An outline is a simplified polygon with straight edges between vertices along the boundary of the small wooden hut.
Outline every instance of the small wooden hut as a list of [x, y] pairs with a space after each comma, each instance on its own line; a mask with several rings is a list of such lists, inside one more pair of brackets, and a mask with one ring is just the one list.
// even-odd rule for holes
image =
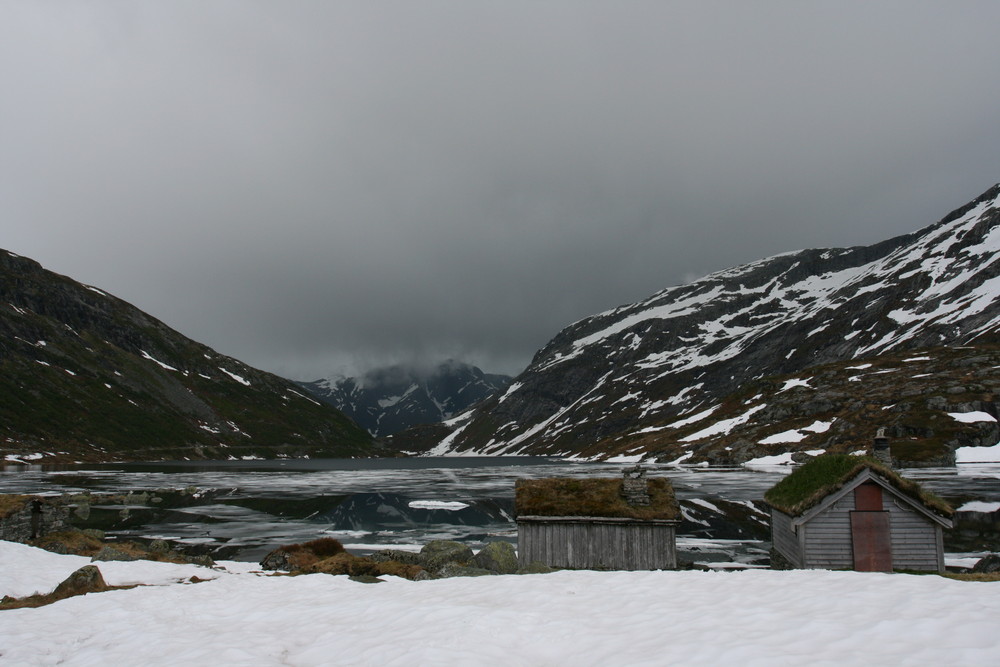
[[644, 471], [638, 467], [625, 471], [625, 478], [565, 478], [523, 479], [517, 481], [515, 509], [518, 527], [518, 563], [523, 567], [533, 562], [541, 562], [551, 567], [610, 570], [648, 570], [677, 568], [675, 528], [680, 519], [680, 512], [670, 480], [663, 478], [646, 479]]
[[943, 500], [924, 490], [915, 482], [903, 478], [883, 463], [872, 458], [843, 455], [825, 455], [812, 460], [783, 479], [764, 495], [771, 508], [772, 547], [793, 566], [799, 568], [851, 569], [862, 571], [882, 571], [905, 570], [944, 571], [943, 529], [952, 527], [951, 509]]

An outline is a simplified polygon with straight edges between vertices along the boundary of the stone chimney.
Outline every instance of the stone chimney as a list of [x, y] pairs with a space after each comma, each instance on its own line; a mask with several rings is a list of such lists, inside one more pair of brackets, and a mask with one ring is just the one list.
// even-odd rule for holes
[[889, 439], [886, 435], [886, 428], [881, 426], [878, 430], [873, 442], [873, 457], [888, 467], [892, 468], [892, 459], [889, 446]]
[[647, 481], [645, 478], [645, 470], [638, 464], [633, 468], [623, 470], [622, 496], [628, 504], [634, 506], [648, 506], [650, 503]]

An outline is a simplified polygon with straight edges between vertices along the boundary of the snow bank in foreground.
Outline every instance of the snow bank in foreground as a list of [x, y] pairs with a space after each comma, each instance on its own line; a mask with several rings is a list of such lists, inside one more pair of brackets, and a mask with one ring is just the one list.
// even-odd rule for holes
[[[1000, 612], [1000, 584], [959, 582], [938, 577], [820, 571], [756, 572], [563, 572], [547, 575], [460, 578], [422, 582], [388, 578], [385, 584], [365, 585], [337, 576], [270, 577], [252, 573], [222, 573], [206, 583], [151, 586], [71, 598], [43, 608], [0, 611], [0, 663], [23, 665], [380, 665], [757, 665], [994, 665], [1000, 652], [1000, 636], [993, 627]], [[42, 579], [65, 558], [0, 541], [4, 583], [11, 572]], [[103, 572], [119, 564], [98, 563]]]
[[[16, 543], [0, 541], [0, 596], [24, 597], [38, 593], [45, 594], [50, 592], [74, 571], [92, 562], [88, 557], [57, 554]], [[139, 560], [135, 561], [112, 561], [95, 563], [101, 571], [106, 583], [112, 586], [151, 585], [165, 585], [183, 582], [195, 576], [203, 579], [216, 578], [232, 573], [246, 573], [260, 570], [259, 566], [252, 563], [224, 561], [216, 570], [189, 564], [177, 564]]]

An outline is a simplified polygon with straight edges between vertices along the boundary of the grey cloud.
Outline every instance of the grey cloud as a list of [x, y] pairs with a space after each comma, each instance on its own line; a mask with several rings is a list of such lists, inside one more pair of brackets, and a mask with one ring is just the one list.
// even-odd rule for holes
[[0, 245], [124, 297], [185, 333], [248, 362], [298, 379], [389, 361], [457, 356], [493, 371], [516, 372], [558, 330], [573, 321], [707, 272], [796, 248], [868, 244], [927, 225], [1000, 179], [1000, 88], [995, 84], [1000, 58], [992, 31], [1000, 15], [996, 3], [734, 3], [455, 2], [225, 2], [9, 4], [0, 9], [0, 139], [0, 198], [9, 226]]

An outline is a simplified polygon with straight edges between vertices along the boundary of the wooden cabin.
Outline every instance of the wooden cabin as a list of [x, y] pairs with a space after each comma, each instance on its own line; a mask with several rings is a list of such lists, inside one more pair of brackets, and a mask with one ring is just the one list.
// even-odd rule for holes
[[644, 471], [637, 467], [626, 471], [623, 478], [565, 478], [523, 479], [516, 482], [515, 510], [518, 527], [518, 557], [521, 568], [537, 561], [558, 568], [609, 570], [651, 570], [676, 568], [676, 527], [680, 520], [680, 512], [670, 480], [663, 478], [646, 479]]
[[770, 489], [764, 496], [771, 508], [772, 547], [794, 567], [890, 572], [896, 570], [944, 571], [943, 529], [952, 528], [951, 509], [947, 504], [912, 481], [903, 478], [883, 463], [872, 458], [843, 455], [825, 455], [808, 462]]

